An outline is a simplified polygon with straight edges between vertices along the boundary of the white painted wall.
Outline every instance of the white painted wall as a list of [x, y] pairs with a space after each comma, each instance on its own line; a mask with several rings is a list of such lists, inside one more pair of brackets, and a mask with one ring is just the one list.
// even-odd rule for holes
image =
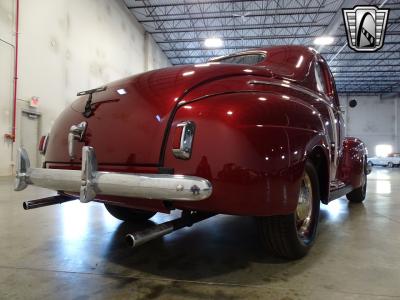
[[[170, 65], [168, 59], [150, 36], [146, 35], [142, 27], [129, 12], [122, 0], [20, 0], [20, 34], [18, 107], [23, 108], [32, 96], [40, 97], [41, 127], [41, 134], [47, 133], [58, 114], [76, 98], [76, 93], [133, 74]], [[11, 131], [12, 100], [13, 54], [12, 47], [0, 41], [0, 136]], [[0, 0], [0, 38], [9, 41], [14, 45], [15, 0]], [[11, 142], [2, 139], [0, 146], [0, 175], [8, 175], [12, 173], [12, 158], [18, 143], [12, 148]]]
[[3, 134], [11, 132], [12, 106], [13, 71], [13, 67], [14, 49], [13, 50], [14, 39], [11, 29], [14, 21], [13, 8], [13, 0], [0, 0], [0, 39], [4, 40], [0, 42], [0, 175], [9, 174], [11, 171], [10, 163], [12, 159], [12, 143], [3, 138]]
[[[341, 96], [340, 99], [342, 105], [345, 109], [346, 132], [348, 136], [352, 136], [360, 138], [366, 143], [370, 156], [375, 156], [375, 146], [379, 144], [389, 144], [393, 146], [394, 151], [400, 152], [399, 135], [400, 124], [399, 115], [399, 97], [387, 98], [379, 96], [372, 96], [356, 95], [354, 96]], [[358, 102], [358, 104], [354, 109], [347, 106], [348, 101], [355, 98]]]

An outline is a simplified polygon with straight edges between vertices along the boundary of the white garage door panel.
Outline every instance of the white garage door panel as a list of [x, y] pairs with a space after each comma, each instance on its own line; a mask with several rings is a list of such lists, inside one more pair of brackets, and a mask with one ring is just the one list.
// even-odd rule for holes
[[358, 100], [359, 104], [357, 107], [348, 110], [349, 117], [348, 120], [349, 134], [355, 134], [360, 133], [368, 135], [369, 134], [374, 135], [378, 134], [383, 135], [394, 135], [395, 115], [395, 106], [393, 100], [381, 100], [377, 97], [374, 99], [365, 99]]
[[[347, 135], [358, 137], [365, 142], [369, 151], [369, 155], [375, 155], [375, 146], [381, 144], [388, 144], [393, 146], [395, 152], [397, 148], [397, 137], [396, 120], [397, 114], [396, 112], [397, 106], [394, 98], [390, 99], [382, 99], [378, 96], [352, 96], [348, 99], [356, 99], [358, 101], [358, 105], [354, 108], [347, 107], [347, 114], [346, 118], [347, 122]], [[342, 97], [342, 103], [346, 103], [347, 99]]]

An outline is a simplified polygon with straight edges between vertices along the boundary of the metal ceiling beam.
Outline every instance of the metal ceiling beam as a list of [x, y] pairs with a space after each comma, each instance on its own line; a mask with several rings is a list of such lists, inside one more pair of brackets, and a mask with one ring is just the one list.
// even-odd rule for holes
[[[171, 56], [171, 58], [191, 59], [193, 58], [194, 59], [202, 58], [206, 59], [213, 58], [220, 55], [215, 54], [217, 55], [181, 55]], [[387, 67], [400, 66], [400, 64], [378, 64], [374, 65], [368, 64], [358, 64], [354, 65], [349, 67], [375, 67], [373, 66]], [[330, 64], [331, 69], [332, 68], [337, 67], [347, 67], [350, 65], [340, 65], [336, 64], [334, 65]], [[354, 60], [347, 60], [350, 61], [354, 61], [356, 64], [357, 62], [357, 60], [353, 59]], [[382, 61], [386, 60], [383, 57]], [[368, 59], [371, 60], [373, 60], [373, 58]], [[400, 58], [397, 59], [400, 60]]]
[[[343, 81], [338, 80], [335, 78], [336, 85], [343, 85], [354, 86], [362, 84], [365, 85], [371, 85], [371, 84], [368, 80], [356, 81], [351, 80], [349, 81], [341, 80]], [[378, 81], [374, 86], [378, 86], [383, 85], [387, 86], [388, 85], [392, 85], [399, 81], [396, 80], [393, 80], [389, 81], [381, 81], [383, 82]]]
[[396, 80], [398, 79], [393, 79], [393, 76], [391, 75], [383, 75], [381, 74], [376, 76], [374, 75], [357, 75], [357, 77], [351, 76], [350, 76], [346, 74], [337, 73], [335, 76], [334, 74], [335, 80], [340, 79], [352, 79], [356, 78], [361, 80], [362, 79], [379, 79], [381, 78], [385, 80], [387, 78], [389, 78], [391, 80]]
[[[238, 50], [247, 50], [251, 48], [252, 47], [237, 45], [239, 46], [225, 46], [222, 48], [211, 48], [199, 47], [187, 48], [189, 47], [181, 48], [175, 48], [174, 50], [168, 49], [163, 49], [164, 52], [170, 52], [175, 51], [173, 52], [194, 51], [216, 51], [233, 50], [237, 51]], [[396, 45], [400, 44], [399, 42], [385, 42], [385, 45]], [[342, 46], [342, 44], [335, 44], [328, 46], [331, 47], [329, 48]], [[357, 58], [357, 60], [369, 60], [371, 59], [360, 57]], [[353, 60], [353, 58], [341, 58], [341, 60]], [[383, 49], [379, 51], [379, 53], [383, 53], [388, 52]], [[362, 53], [351, 51], [351, 53], [358, 54], [358, 56]], [[322, 51], [321, 53], [327, 53], [323, 51]], [[361, 55], [364, 55], [369, 53], [365, 53]], [[373, 54], [375, 53], [371, 53], [369, 54]], [[397, 59], [400, 59], [400, 55], [399, 58]], [[346, 53], [348, 52], [343, 52]]]
[[[281, 12], [271, 13], [261, 13], [258, 9], [258, 13], [250, 15], [249, 17], [273, 17], [280, 16], [315, 15], [337, 14], [338, 10], [333, 11], [329, 10], [323, 11], [316, 9], [312, 11], [298, 11], [298, 9], [285, 9]], [[158, 20], [163, 22], [172, 21], [178, 21], [193, 20], [216, 19], [216, 18], [221, 19], [231, 19], [235, 17], [231, 15], [207, 16], [205, 15], [196, 17], [196, 16], [192, 17], [184, 14], [178, 14], [176, 15], [182, 17], [165, 18], [161, 18]], [[138, 19], [139, 23], [151, 23], [155, 21], [148, 19], [142, 20]], [[400, 8], [391, 8], [393, 11], [400, 10]], [[290, 10], [295, 10], [291, 12]]]
[[[184, 6], [193, 5], [198, 4], [196, 5], [211, 4], [222, 4], [226, 3], [230, 4], [234, 1], [230, 0], [224, 0], [206, 1], [196, 0], [196, 2], [192, 2], [174, 3], [151, 4], [147, 5], [138, 5], [128, 6], [128, 9], [152, 8], [161, 7], [174, 7], [179, 5]], [[259, 0], [242, 0], [239, 2], [245, 2], [243, 3], [250, 2], [263, 2]], [[135, 2], [139, 2], [141, 1], [137, 1]]]
[[223, 26], [225, 27], [217, 26], [199, 27], [188, 29], [190, 28], [178, 29], [156, 30], [151, 30], [147, 32], [154, 34], [163, 33], [186, 33], [198, 31], [207, 31], [205, 32], [214, 31], [224, 31], [247, 30], [253, 30], [271, 28], [289, 28], [310, 27], [317, 28], [326, 26], [326, 24], [306, 23], [288, 23], [284, 24], [280, 23], [281, 24], [271, 24], [248, 26], [243, 27], [241, 26]]
[[[286, 12], [289, 10], [308, 9], [314, 9], [316, 10], [320, 8], [316, 6], [312, 6], [310, 7], [292, 7], [289, 9], [272, 9], [277, 13], [279, 13], [279, 11]], [[215, 16], [217, 14], [221, 14], [220, 10], [209, 11], [209, 10], [201, 13], [195, 12], [190, 15], [197, 16], [197, 15], [201, 16], [211, 15]], [[171, 13], [171, 12], [167, 14], [153, 14], [153, 16], [158, 17], [168, 17], [168, 19], [173, 20], [173, 17], [180, 16], [184, 15], [180, 12], [178, 13]], [[246, 14], [257, 13], [261, 12], [260, 11], [259, 9], [247, 9], [245, 10]], [[228, 14], [238, 14], [238, 10], [225, 10], [221, 13]], [[145, 18], [148, 18], [149, 16], [144, 14], [141, 12], [137, 10], [135, 10], [136, 12]], [[140, 21], [144, 19], [138, 18], [139, 22]], [[240, 17], [238, 16], [231, 16], [234, 17]], [[333, 14], [336, 11], [332, 11]], [[250, 17], [253, 15], [249, 15]]]
[[399, 78], [397, 78], [397, 82], [393, 83], [390, 88], [390, 92], [400, 92], [400, 82]]
[[[364, 70], [342, 70], [339, 72], [332, 72], [335, 77], [335, 74], [340, 73], [361, 73], [365, 74], [367, 72]], [[381, 73], [398, 73], [400, 76], [400, 70], [377, 70], [373, 72], [376, 73], [378, 72]]]
[[377, 64], [373, 65], [369, 64], [357, 64], [357, 61], [353, 62], [356, 64], [352, 65], [330, 65], [331, 68], [340, 67], [396, 67], [400, 66], [400, 64]]
[[343, 96], [350, 95], [354, 96], [363, 95], [375, 95], [377, 96], [383, 94], [378, 92], [373, 92], [357, 91], [342, 91], [338, 92], [339, 96]]
[[[251, 15], [251, 17], [268, 17], [285, 16], [302, 15], [329, 14], [333, 14], [337, 12], [335, 11], [321, 11], [316, 10], [312, 11], [301, 12], [297, 11], [289, 12], [267, 13], [259, 13]], [[209, 19], [230, 19], [235, 18], [231, 15], [221, 15], [217, 17], [215, 16], [193, 17], [193, 18], [189, 16], [185, 17], [173, 18], [164, 18], [158, 20], [164, 22], [171, 21], [176, 21], [195, 20], [202, 19], [200, 20]], [[154, 22], [153, 20], [137, 20], [141, 23], [149, 23]]]
[[[264, 36], [256, 36], [238, 37], [240, 36], [232, 37], [223, 37], [224, 40], [251, 40], [264, 39], [271, 40], [269, 39], [297, 38], [314, 38], [319, 36], [321, 35], [298, 35], [294, 36], [289, 34], [290, 35], [286, 35]], [[193, 39], [180, 39], [175, 40], [171, 39], [172, 40], [157, 41], [157, 43], [181, 43], [200, 42], [204, 42], [202, 41], [204, 40], [195, 38]], [[400, 31], [393, 31], [391, 32], [387, 32], [386, 35], [400, 35]], [[337, 36], [332, 36], [335, 37], [344, 37], [340, 35], [335, 35]]]
[[[198, 26], [193, 27], [189, 26], [176, 28], [176, 26], [166, 27], [164, 28], [170, 32], [187, 32], [202, 31], [205, 29], [221, 30], [225, 31], [230, 30], [239, 30], [237, 29], [246, 30], [253, 30], [262, 29], [296, 27], [295, 24], [299, 27], [327, 27], [330, 23], [321, 23], [321, 21], [307, 22], [302, 22], [300, 23], [295, 20], [293, 22], [287, 23], [267, 23], [261, 24], [259, 23], [251, 24], [244, 26], [236, 25], [210, 26], [206, 26], [202, 27]], [[146, 29], [154, 29], [152, 30], [146, 30], [150, 33], [158, 33], [163, 32], [159, 30], [154, 28], [153, 24], [144, 23], [146, 24], [143, 24]], [[341, 30], [336, 36], [345, 36], [345, 32], [344, 25], [340, 23], [339, 27]], [[387, 23], [388, 25], [393, 24], [400, 24], [394, 20], [388, 20]], [[177, 20], [172, 19], [168, 22], [173, 22]], [[152, 23], [156, 23], [154, 20]], [[321, 35], [327, 35], [322, 33]], [[318, 48], [322, 49], [323, 47]]]

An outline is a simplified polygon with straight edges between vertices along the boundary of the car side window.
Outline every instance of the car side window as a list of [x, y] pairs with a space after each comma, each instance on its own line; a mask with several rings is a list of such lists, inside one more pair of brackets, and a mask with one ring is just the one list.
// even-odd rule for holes
[[319, 62], [316, 62], [315, 65], [315, 78], [318, 91], [322, 93], [327, 94], [327, 88], [323, 71]]
[[245, 55], [240, 55], [229, 57], [224, 58], [217, 60], [216, 61], [224, 63], [237, 64], [242, 64], [253, 65], [258, 63], [262, 61], [265, 57], [265, 55], [261, 54], [247, 54]]

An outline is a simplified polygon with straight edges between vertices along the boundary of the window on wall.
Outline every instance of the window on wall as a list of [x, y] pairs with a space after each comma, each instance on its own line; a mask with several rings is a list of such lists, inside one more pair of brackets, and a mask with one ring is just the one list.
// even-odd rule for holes
[[318, 91], [322, 93], [327, 94], [327, 89], [324, 77], [323, 71], [320, 65], [320, 63], [316, 62], [315, 67], [315, 77]]
[[381, 157], [386, 157], [391, 153], [393, 152], [393, 148], [392, 145], [384, 144], [380, 144], [375, 147], [375, 152], [376, 156]]

